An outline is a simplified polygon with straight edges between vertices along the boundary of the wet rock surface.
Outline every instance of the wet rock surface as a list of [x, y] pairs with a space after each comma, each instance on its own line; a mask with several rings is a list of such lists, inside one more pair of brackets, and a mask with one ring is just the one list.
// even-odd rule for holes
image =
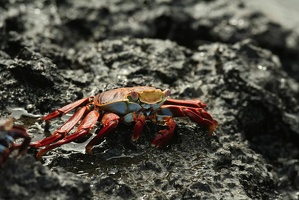
[[[89, 3], [78, 1], [33, 1], [29, 3], [6, 1], [0, 3], [0, 111], [1, 117], [12, 116], [18, 118], [16, 123], [24, 125], [34, 140], [45, 137], [58, 128], [66, 118], [54, 120], [49, 127], [37, 119], [37, 115], [43, 115], [75, 100], [117, 87], [148, 85], [171, 90], [173, 98], [199, 98], [208, 105], [208, 112], [220, 123], [212, 137], [208, 137], [205, 129], [184, 118], [176, 119], [177, 125], [175, 135], [168, 146], [157, 150], [149, 145], [158, 131], [164, 127], [148, 122], [138, 142], [130, 141], [134, 126], [121, 124], [98, 145], [94, 149], [94, 155], [84, 154], [84, 146], [101, 126], [99, 122], [90, 138], [65, 145], [49, 152], [40, 162], [34, 159], [35, 149], [30, 149], [27, 156], [16, 160], [12, 158], [0, 169], [1, 188], [0, 197], [4, 199], [25, 198], [40, 199], [47, 193], [48, 198], [71, 199], [78, 197], [82, 199], [279, 199], [298, 199], [299, 175], [298, 161], [299, 151], [299, 140], [298, 33], [269, 19], [261, 12], [239, 1], [140, 1], [133, 3], [114, 1], [93, 1]], [[17, 113], [15, 108], [22, 108]]]

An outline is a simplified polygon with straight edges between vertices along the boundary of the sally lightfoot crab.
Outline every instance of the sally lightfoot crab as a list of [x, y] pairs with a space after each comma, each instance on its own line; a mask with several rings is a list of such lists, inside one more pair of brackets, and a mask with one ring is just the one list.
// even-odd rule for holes
[[[31, 139], [24, 128], [13, 124], [13, 118], [8, 118], [10, 119], [4, 119], [0, 120], [0, 166], [4, 163], [12, 152], [17, 148], [18, 148], [18, 154], [16, 155], [20, 155], [26, 152], [28, 146], [29, 146]], [[14, 140], [18, 139], [19, 138], [23, 138], [23, 142], [21, 144], [17, 145], [14, 144]]]
[[[46, 116], [42, 117], [42, 120], [48, 121], [52, 119], [63, 115], [74, 109], [79, 108], [63, 125], [50, 136], [30, 145], [38, 148], [43, 147], [37, 154], [37, 158], [41, 158], [46, 153], [50, 150], [61, 145], [71, 142], [88, 134], [98, 121], [101, 121], [103, 127], [99, 131], [95, 137], [86, 145], [86, 152], [91, 154], [93, 146], [99, 142], [105, 135], [115, 129], [120, 121], [126, 123], [135, 122], [132, 140], [137, 140], [147, 120], [165, 125], [167, 128], [159, 131], [158, 135], [152, 140], [152, 145], [158, 147], [167, 143], [173, 135], [176, 124], [172, 117], [188, 117], [194, 122], [208, 128], [208, 134], [211, 135], [215, 129], [218, 123], [203, 109], [207, 106], [200, 100], [178, 100], [169, 98], [170, 92], [169, 90], [162, 91], [162, 90], [147, 86], [120, 88], [107, 91], [91, 97], [81, 99], [56, 110]], [[74, 127], [79, 122], [78, 128], [72, 134], [68, 134]]]

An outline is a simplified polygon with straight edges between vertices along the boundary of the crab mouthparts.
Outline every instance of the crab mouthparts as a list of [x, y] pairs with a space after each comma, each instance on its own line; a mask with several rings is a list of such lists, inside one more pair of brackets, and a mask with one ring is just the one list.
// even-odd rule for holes
[[158, 110], [161, 106], [163, 104], [163, 100], [162, 102], [155, 104], [141, 104], [141, 106], [143, 109], [143, 113], [147, 115], [148, 116], [152, 114]]

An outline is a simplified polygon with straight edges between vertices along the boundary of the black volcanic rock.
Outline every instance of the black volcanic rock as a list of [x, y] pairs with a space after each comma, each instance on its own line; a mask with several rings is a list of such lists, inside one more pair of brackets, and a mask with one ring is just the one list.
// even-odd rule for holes
[[[207, 111], [220, 123], [215, 132], [210, 138], [205, 129], [184, 118], [176, 118], [177, 126], [174, 137], [168, 145], [161, 149], [155, 149], [149, 144], [163, 126], [151, 122], [147, 123], [138, 141], [130, 141], [134, 126], [121, 124], [99, 144], [95, 146], [93, 156], [83, 153], [87, 138], [50, 151], [41, 161], [36, 161], [31, 157], [37, 152], [33, 148], [28, 151], [28, 155], [19, 159], [10, 158], [0, 170], [0, 199], [21, 198], [42, 199], [46, 194], [48, 198], [67, 199], [134, 199], [138, 198], [149, 199], [299, 199], [296, 195], [299, 185], [298, 170], [299, 140], [298, 33], [269, 18], [265, 14], [241, 1], [216, 0], [212, 1], [138, 1], [134, 2], [120, 1], [50, 1], [4, 1], [0, 3], [0, 117], [12, 116], [18, 118], [16, 123], [25, 126], [34, 140], [45, 137], [58, 128], [67, 118], [53, 120], [50, 125], [38, 120], [33, 114], [43, 115], [78, 99], [117, 87], [150, 85], [163, 89], [170, 89], [172, 98], [199, 98], [207, 104]], [[100, 121], [90, 136], [94, 136], [101, 127]], [[16, 107], [25, 115], [20, 118], [15, 112]]]

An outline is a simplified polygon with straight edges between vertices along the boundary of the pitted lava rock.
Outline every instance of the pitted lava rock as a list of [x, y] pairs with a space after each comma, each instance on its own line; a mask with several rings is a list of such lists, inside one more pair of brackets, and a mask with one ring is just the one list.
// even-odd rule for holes
[[133, 125], [121, 124], [95, 147], [93, 155], [84, 154], [84, 146], [101, 127], [100, 122], [89, 137], [50, 151], [42, 160], [43, 165], [33, 159], [36, 149], [29, 149], [27, 156], [15, 159], [11, 158], [0, 170], [0, 199], [28, 198], [81, 199], [298, 199], [299, 179], [299, 120], [298, 54], [299, 40], [298, 33], [268, 18], [260, 11], [248, 6], [245, 1], [227, 0], [201, 1], [140, 1], [132, 2], [112, 0], [86, 2], [66, 0], [53, 2], [36, 0], [29, 3], [21, 1], [4, 1], [0, 3], [0, 117], [14, 116], [12, 108], [22, 108], [25, 115], [15, 122], [25, 126], [34, 140], [44, 137], [60, 127], [67, 117], [51, 121], [50, 125], [34, 118], [32, 114], [43, 115], [78, 99], [96, 94], [113, 88], [142, 85], [150, 85], [163, 89], [171, 89], [171, 98], [199, 98], [208, 105], [207, 110], [220, 123], [212, 137], [208, 137], [205, 129], [184, 118], [175, 119], [177, 127], [170, 144], [159, 150], [149, 145], [162, 126], [148, 122], [138, 141], [134, 142], [130, 139], [133, 132]]
[[50, 170], [46, 167], [44, 167], [41, 163], [36, 161], [31, 155], [27, 155], [16, 160], [11, 159], [1, 168], [0, 173], [1, 188], [0, 189], [1, 199], [45, 199], [43, 198], [52, 199], [60, 198], [63, 199], [75, 199], [79, 197], [77, 196], [83, 197], [79, 199], [90, 199], [92, 195], [88, 181], [82, 181], [80, 177], [75, 176], [69, 172], [67, 172], [60, 168]]

